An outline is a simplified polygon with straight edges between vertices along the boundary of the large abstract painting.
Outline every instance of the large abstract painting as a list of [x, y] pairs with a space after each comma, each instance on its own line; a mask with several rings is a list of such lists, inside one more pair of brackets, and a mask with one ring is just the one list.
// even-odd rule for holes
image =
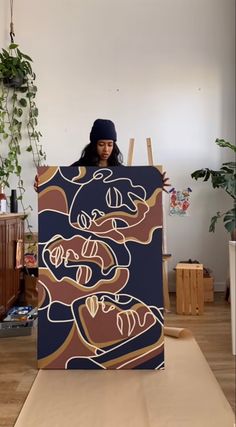
[[162, 281], [162, 176], [157, 167], [115, 167], [111, 168], [81, 167], [39, 167], [39, 278], [38, 282], [39, 296], [38, 325], [38, 367], [46, 369], [160, 369], [164, 367], [163, 308]]

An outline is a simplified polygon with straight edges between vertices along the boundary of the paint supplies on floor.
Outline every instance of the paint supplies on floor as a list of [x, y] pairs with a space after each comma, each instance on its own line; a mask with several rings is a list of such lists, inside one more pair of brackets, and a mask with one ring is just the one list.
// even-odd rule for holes
[[8, 311], [6, 316], [0, 324], [0, 337], [9, 337], [18, 336], [31, 335], [33, 326], [37, 318], [37, 308], [33, 308], [32, 306], [14, 306]]

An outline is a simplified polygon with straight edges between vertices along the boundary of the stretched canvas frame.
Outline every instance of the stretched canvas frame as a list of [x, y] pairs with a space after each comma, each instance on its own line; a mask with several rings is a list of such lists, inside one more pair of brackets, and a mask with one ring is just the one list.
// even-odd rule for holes
[[160, 369], [164, 367], [163, 306], [162, 277], [162, 176], [158, 168], [153, 166], [141, 167], [115, 167], [111, 168], [81, 167], [39, 167], [39, 260], [38, 367], [46, 369]]

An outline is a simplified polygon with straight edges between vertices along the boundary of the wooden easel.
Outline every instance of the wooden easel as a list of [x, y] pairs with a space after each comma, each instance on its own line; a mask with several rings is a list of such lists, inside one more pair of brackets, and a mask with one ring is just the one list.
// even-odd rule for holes
[[[166, 311], [170, 311], [170, 303], [168, 287], [168, 273], [167, 262], [171, 255], [166, 253], [166, 239], [165, 226], [165, 222], [164, 207], [163, 209], [163, 236], [162, 247], [163, 253], [162, 257], [163, 265], [163, 289], [164, 307]], [[135, 140], [134, 138], [130, 138], [129, 143], [129, 149], [128, 153], [127, 166], [132, 166], [134, 148]], [[153, 166], [154, 164], [153, 160], [152, 147], [152, 143], [151, 138], [146, 138], [147, 149], [148, 161], [148, 165]], [[159, 169], [162, 173], [162, 166], [158, 166]]]

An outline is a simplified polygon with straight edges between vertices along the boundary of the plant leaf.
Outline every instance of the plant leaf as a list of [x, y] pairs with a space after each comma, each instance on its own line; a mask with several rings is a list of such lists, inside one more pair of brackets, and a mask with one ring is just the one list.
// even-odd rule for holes
[[12, 50], [17, 48], [18, 46], [18, 44], [12, 43], [9, 45], [9, 49]]
[[26, 107], [27, 106], [27, 102], [25, 98], [21, 98], [19, 101], [19, 103], [22, 107]]
[[213, 216], [211, 219], [211, 222], [209, 228], [209, 232], [215, 232], [215, 228], [217, 220], [219, 219], [219, 215], [215, 215], [217, 216]]
[[223, 139], [218, 139], [217, 137], [216, 141], [215, 141], [218, 146], [222, 147], [226, 147], [232, 149], [235, 153], [236, 151], [236, 146], [228, 142]]

